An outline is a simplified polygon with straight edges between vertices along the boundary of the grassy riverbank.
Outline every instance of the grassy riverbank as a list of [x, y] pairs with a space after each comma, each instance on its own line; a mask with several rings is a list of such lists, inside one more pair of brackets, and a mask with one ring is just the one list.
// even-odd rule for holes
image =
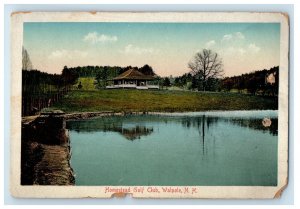
[[269, 98], [257, 96], [233, 93], [219, 93], [197, 92], [180, 91], [160, 90], [136, 90], [116, 89], [114, 90], [96, 90], [92, 91], [82, 90], [78, 90], [71, 92], [67, 95], [60, 102], [56, 103], [54, 107], [62, 110], [68, 113], [75, 112], [112, 111], [117, 112], [126, 111], [124, 112], [135, 111], [156, 111], [167, 112], [198, 111], [221, 110], [234, 110], [269, 109], [277, 109], [278, 107], [277, 98]]

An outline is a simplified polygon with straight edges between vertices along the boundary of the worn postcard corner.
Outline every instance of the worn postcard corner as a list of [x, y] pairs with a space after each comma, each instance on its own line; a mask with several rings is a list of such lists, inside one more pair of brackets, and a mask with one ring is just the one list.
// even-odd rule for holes
[[11, 14], [11, 91], [10, 192], [16, 198], [106, 198], [130, 196], [134, 198], [206, 198], [229, 199], [266, 199], [279, 198], [288, 184], [288, 121], [289, 17], [286, 13], [236, 12], [98, 12], [15, 12]]

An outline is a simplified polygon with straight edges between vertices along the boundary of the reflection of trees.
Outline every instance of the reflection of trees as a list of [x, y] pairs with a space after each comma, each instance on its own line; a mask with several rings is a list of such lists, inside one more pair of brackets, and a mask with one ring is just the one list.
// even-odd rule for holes
[[205, 136], [207, 131], [209, 131], [210, 127], [214, 124], [218, 123], [218, 122], [220, 118], [216, 117], [208, 117], [204, 115], [197, 117], [188, 117], [184, 118], [181, 122], [184, 127], [188, 128], [193, 127], [198, 129], [200, 138], [201, 139], [200, 143], [201, 142], [202, 151], [203, 155], [206, 154], [207, 150], [205, 148]]
[[207, 152], [205, 144], [207, 139], [205, 138], [207, 133], [209, 132], [210, 127], [211, 127], [219, 122], [222, 122], [231, 123], [238, 126], [265, 132], [268, 132], [274, 136], [278, 135], [278, 119], [276, 118], [271, 118], [272, 123], [270, 127], [264, 127], [262, 123], [263, 119], [253, 118], [234, 118], [212, 117], [208, 117], [204, 115], [197, 117], [186, 117], [181, 120], [182, 127], [189, 128], [193, 127], [198, 129], [199, 133], [199, 134], [203, 155]]
[[96, 119], [81, 121], [72, 121], [67, 123], [67, 129], [73, 130], [77, 132], [87, 132], [108, 131], [117, 132], [123, 135], [127, 139], [132, 140], [140, 138], [141, 136], [145, 136], [150, 135], [153, 131], [153, 127], [148, 127], [144, 124], [154, 123], [152, 124], [161, 123], [166, 123], [166, 124], [170, 122], [181, 123], [184, 128], [195, 128], [199, 131], [199, 135], [202, 148], [204, 154], [205, 146], [205, 138], [209, 132], [210, 128], [217, 124], [221, 122], [225, 123], [229, 123], [243, 127], [256, 130], [264, 131], [268, 132], [273, 135], [278, 135], [278, 118], [271, 118], [272, 123], [270, 127], [264, 127], [262, 124], [262, 118], [231, 118], [212, 116], [205, 116], [205, 115], [193, 117], [187, 116], [184, 117], [180, 116], [167, 116], [147, 115], [139, 116], [133, 115], [131, 116], [119, 116], [105, 117]]
[[225, 120], [227, 121], [240, 126], [245, 127], [256, 130], [267, 131], [274, 136], [277, 136], [278, 134], [278, 119], [276, 118], [271, 118], [272, 124], [271, 122], [271, 126], [267, 127], [263, 126], [262, 121], [264, 119], [249, 118], [245, 119], [237, 118], [231, 118], [233, 119], [229, 119]]
[[[204, 155], [205, 148], [204, 150], [205, 146], [205, 115], [203, 115], [202, 118], [202, 149]], [[207, 126], [208, 128], [209, 130], [209, 125]]]
[[122, 127], [122, 121], [113, 121], [95, 120], [86, 120], [84, 121], [72, 121], [67, 123], [67, 129], [72, 130], [78, 132], [94, 132], [112, 129], [116, 127]]
[[262, 123], [263, 118], [232, 118], [212, 117], [208, 117], [204, 115], [203, 116], [195, 117], [187, 117], [183, 118], [181, 122], [184, 127], [188, 128], [192, 127], [196, 127], [197, 128], [203, 132], [203, 135], [205, 135], [205, 129], [209, 130], [210, 126], [219, 122], [220, 121], [230, 122], [230, 123], [241, 126], [242, 127], [246, 127], [251, 129], [265, 131], [269, 131], [269, 133], [273, 135], [277, 135], [278, 133], [278, 119], [276, 118], [271, 118], [272, 123], [270, 127], [264, 127]]
[[181, 120], [182, 127], [183, 126], [187, 128], [193, 127], [200, 128], [198, 127], [202, 128], [205, 124], [208, 130], [209, 129], [211, 125], [217, 123], [220, 118], [216, 117], [208, 117], [204, 115], [197, 117], [186, 117]]
[[117, 127], [113, 129], [108, 129], [103, 131], [110, 131], [117, 132], [124, 136], [127, 139], [132, 141], [136, 139], [140, 139], [141, 136], [145, 136], [149, 135], [153, 132], [153, 128], [148, 128], [144, 126], [136, 126], [132, 128], [125, 128]]
[[[153, 128], [151, 127], [149, 128], [145, 126], [141, 125], [137, 125], [133, 124], [132, 127], [125, 127], [124, 122], [121, 118], [101, 118], [101, 120], [97, 119], [97, 120], [75, 121], [73, 121], [69, 123], [67, 123], [67, 128], [71, 130], [73, 130], [77, 132], [95, 132], [99, 131], [108, 132], [117, 132], [119, 133], [127, 139], [130, 140], [140, 139], [142, 137], [140, 136], [145, 136], [149, 135], [153, 132]], [[120, 119], [121, 120], [116, 120], [116, 119]]]

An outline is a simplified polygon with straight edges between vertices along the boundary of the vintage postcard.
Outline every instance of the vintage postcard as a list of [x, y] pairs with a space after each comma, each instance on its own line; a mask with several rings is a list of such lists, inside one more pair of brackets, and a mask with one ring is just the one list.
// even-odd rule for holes
[[11, 15], [11, 128], [11, 169], [10, 184], [11, 194], [16, 197], [55, 198], [80, 198], [87, 197], [108, 198], [127, 195], [137, 198], [278, 198], [288, 183], [288, 86], [289, 24], [288, 15], [281, 13], [244, 13], [158, 12], [154, 13], [108, 12], [16, 12]]

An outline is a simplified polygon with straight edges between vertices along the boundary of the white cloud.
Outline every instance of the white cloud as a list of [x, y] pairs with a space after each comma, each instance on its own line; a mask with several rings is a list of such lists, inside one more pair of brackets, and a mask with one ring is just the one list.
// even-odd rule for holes
[[96, 32], [91, 32], [84, 36], [83, 41], [93, 43], [93, 44], [100, 43], [115, 42], [119, 39], [118, 38], [117, 36], [112, 36], [103, 34], [99, 34]]
[[244, 55], [245, 53], [246, 55], [246, 50], [244, 48], [240, 47], [229, 47], [225, 49], [222, 51], [222, 55], [223, 54], [226, 56], [234, 57], [239, 56], [239, 57]]
[[50, 59], [72, 59], [85, 58], [88, 54], [88, 53], [84, 51], [74, 50], [70, 50], [60, 49], [62, 50], [57, 50], [52, 52], [48, 57]]
[[260, 47], [256, 46], [256, 44], [252, 43], [253, 44], [249, 44], [248, 49], [252, 52], [256, 53], [260, 51]]
[[245, 39], [245, 36], [240, 32], [236, 32], [235, 35], [236, 38], [239, 39]]
[[221, 41], [224, 42], [224, 41], [237, 40], [241, 40], [245, 39], [244, 33], [243, 35], [241, 32], [235, 32], [237, 33], [229, 34], [225, 34], [222, 39]]
[[232, 39], [233, 38], [232, 34], [227, 34], [223, 36], [222, 41], [228, 41]]
[[157, 51], [152, 48], [141, 48], [137, 46], [131, 45], [133, 44], [129, 44], [122, 50], [120, 50], [121, 53], [130, 54], [151, 54], [156, 52]]
[[214, 46], [216, 44], [215, 40], [210, 40], [212, 41], [208, 41], [205, 45], [205, 48], [209, 48]]

